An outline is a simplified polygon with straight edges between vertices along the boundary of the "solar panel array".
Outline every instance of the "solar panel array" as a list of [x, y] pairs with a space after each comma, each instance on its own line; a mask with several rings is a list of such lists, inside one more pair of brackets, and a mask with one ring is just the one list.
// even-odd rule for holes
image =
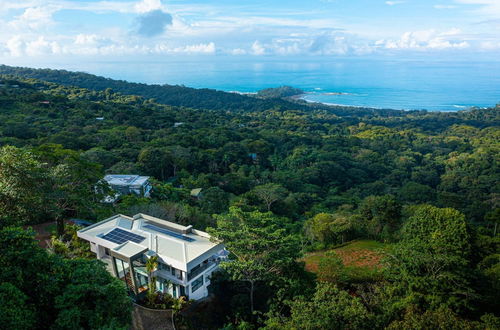
[[138, 243], [142, 242], [145, 238], [145, 237], [126, 231], [119, 228], [116, 228], [111, 231], [102, 237], [102, 238], [115, 243], [120, 244], [125, 243], [123, 242], [131, 241], [137, 243]]
[[188, 242], [192, 242], [196, 240], [194, 239], [189, 237], [160, 227], [154, 225], [148, 224], [146, 224], [142, 227], [145, 228], [150, 229], [169, 236], [183, 240]]

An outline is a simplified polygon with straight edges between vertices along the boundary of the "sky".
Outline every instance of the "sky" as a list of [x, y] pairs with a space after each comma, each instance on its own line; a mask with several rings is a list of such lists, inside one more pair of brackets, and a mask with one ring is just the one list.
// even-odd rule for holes
[[309, 56], [327, 57], [338, 56], [380, 57], [389, 56], [457, 56], [461, 54], [483, 54], [493, 58], [500, 53], [500, 0], [256, 0], [104, 0], [0, 0], [0, 61], [11, 63], [17, 59], [30, 60], [65, 58], [138, 58], [154, 56], [232, 56], [236, 57]]

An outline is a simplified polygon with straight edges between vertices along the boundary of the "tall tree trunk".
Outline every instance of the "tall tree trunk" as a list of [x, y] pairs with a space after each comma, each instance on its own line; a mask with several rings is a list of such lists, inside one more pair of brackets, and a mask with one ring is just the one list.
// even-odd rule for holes
[[250, 294], [251, 312], [253, 318], [254, 310], [254, 281], [252, 280], [250, 280]]
[[64, 217], [60, 216], [59, 215], [56, 219], [57, 229], [57, 234], [58, 236], [62, 236], [64, 233]]

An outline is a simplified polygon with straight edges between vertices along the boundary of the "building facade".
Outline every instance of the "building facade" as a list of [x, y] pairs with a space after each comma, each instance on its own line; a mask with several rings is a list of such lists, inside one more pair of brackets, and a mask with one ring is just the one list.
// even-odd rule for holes
[[227, 257], [228, 253], [222, 244], [211, 241], [209, 234], [195, 229], [190, 226], [185, 226], [142, 214], [138, 214], [133, 217], [124, 216], [119, 214], [78, 231], [78, 237], [88, 241], [90, 245], [91, 251], [95, 253], [97, 258], [105, 262], [109, 271], [115, 276], [123, 280], [133, 295], [139, 295], [148, 289], [149, 275], [146, 269], [147, 258], [158, 256], [158, 266], [152, 275], [156, 280], [156, 289], [161, 292], [168, 293], [177, 298], [183, 296], [196, 300], [207, 297], [212, 273], [218, 269], [219, 262]]
[[148, 176], [131, 175], [113, 174], [108, 174], [103, 179], [109, 186], [113, 190], [114, 194], [111, 196], [107, 196], [104, 200], [104, 202], [112, 203], [116, 201], [122, 195], [128, 195], [133, 194], [139, 196], [145, 197], [149, 197], [152, 187]]

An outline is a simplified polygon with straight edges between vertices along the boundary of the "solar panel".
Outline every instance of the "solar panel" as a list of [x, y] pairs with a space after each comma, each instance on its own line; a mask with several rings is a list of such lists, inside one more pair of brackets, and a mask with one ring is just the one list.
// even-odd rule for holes
[[142, 241], [146, 238], [144, 237], [136, 234], [117, 228], [116, 228], [111, 231], [102, 237], [102, 238], [115, 243], [120, 244], [125, 243], [123, 242], [131, 241], [137, 243], [143, 242]]
[[186, 236], [169, 230], [153, 225], [149, 224], [145, 224], [144, 226], [143, 224], [143, 228], [151, 229], [152, 230], [165, 234], [175, 238], [181, 239], [185, 241], [192, 242], [196, 240], [192, 238]]

